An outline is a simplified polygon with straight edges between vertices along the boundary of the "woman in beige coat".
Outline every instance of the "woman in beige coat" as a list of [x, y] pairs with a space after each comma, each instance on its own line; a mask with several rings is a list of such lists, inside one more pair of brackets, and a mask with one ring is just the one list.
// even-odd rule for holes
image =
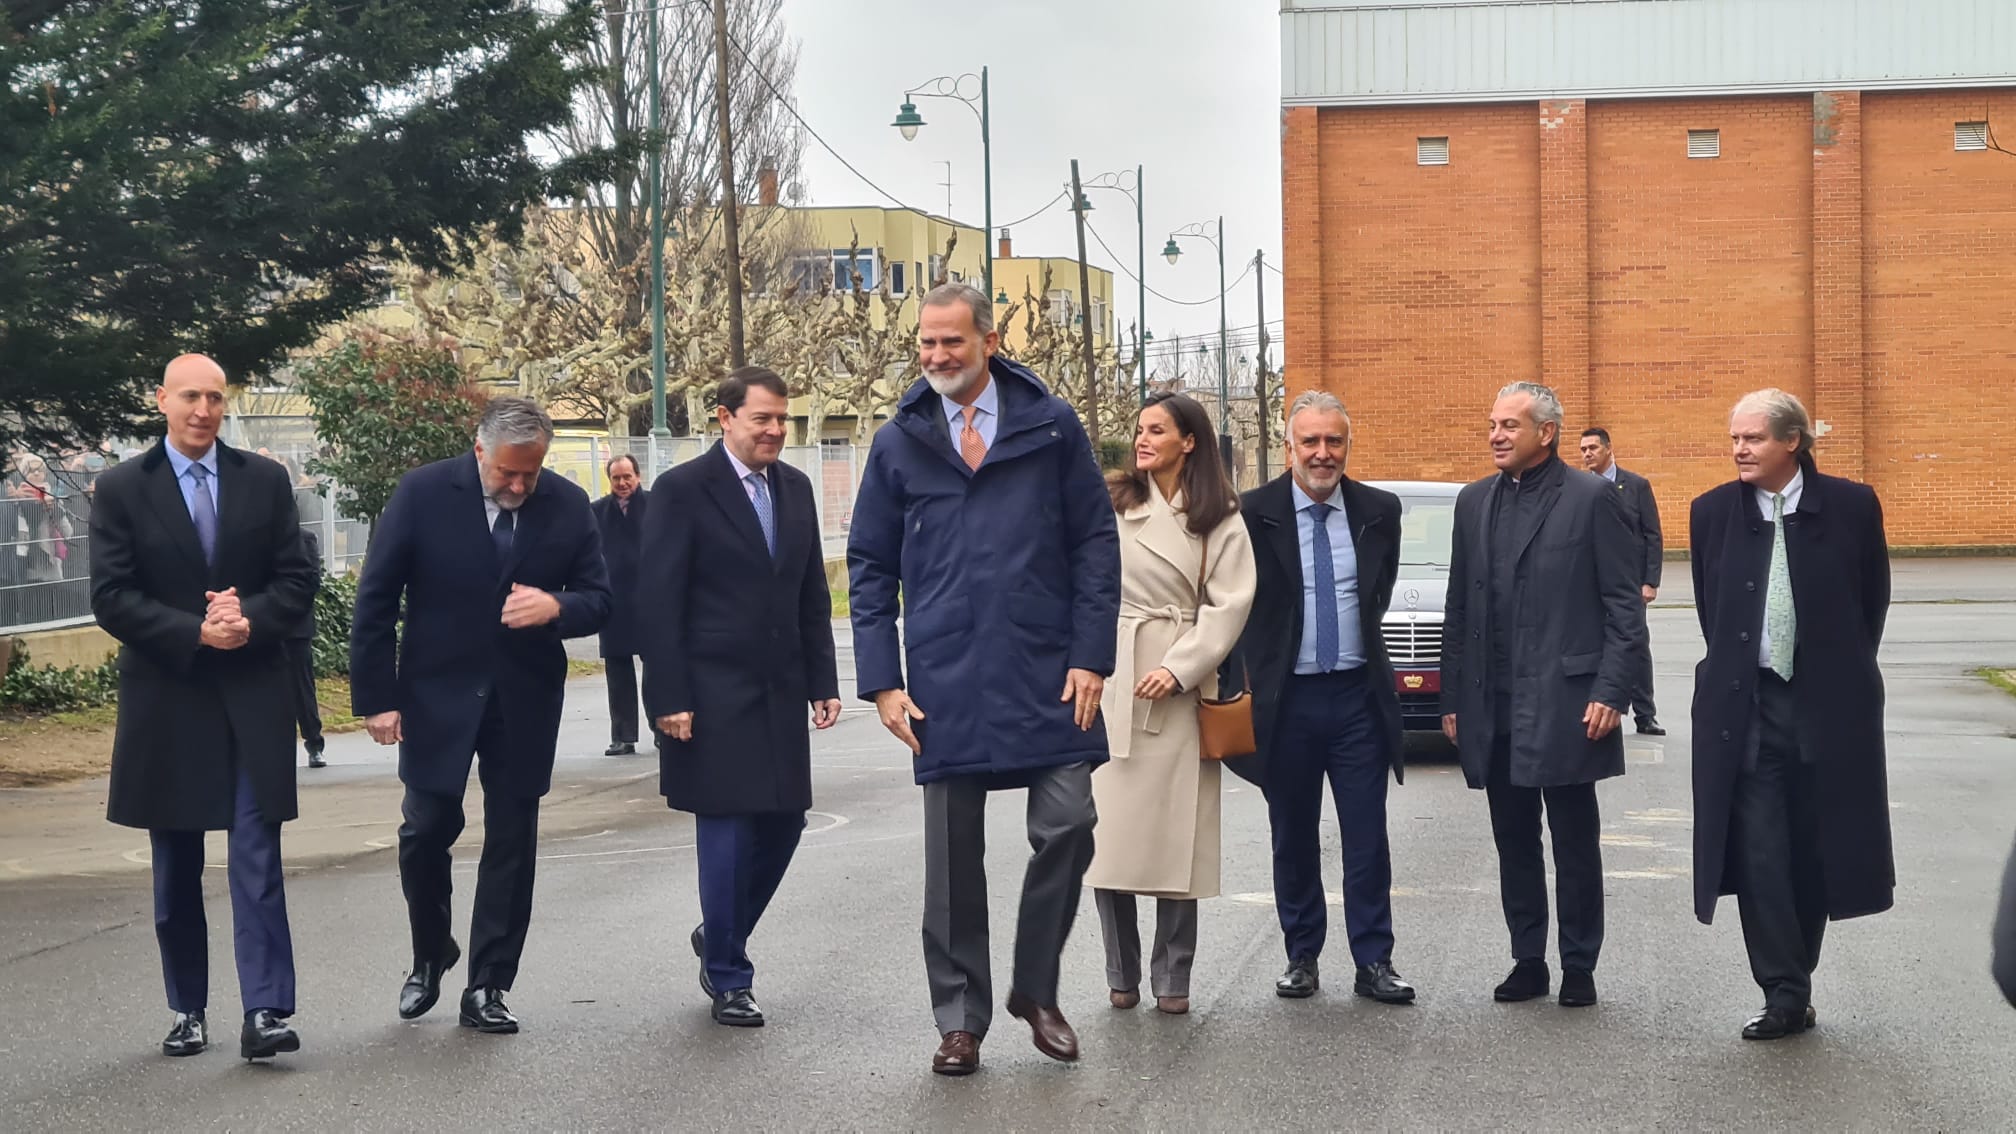
[[1173, 1014], [1188, 1012], [1189, 978], [1197, 937], [1198, 899], [1218, 895], [1220, 880], [1220, 767], [1201, 758], [1197, 718], [1199, 696], [1217, 696], [1216, 670], [1237, 642], [1255, 595], [1255, 569], [1249, 536], [1221, 461], [1209, 417], [1198, 403], [1180, 394], [1149, 398], [1139, 415], [1132, 474], [1109, 474], [1122, 551], [1122, 594], [1116, 669], [1102, 700], [1112, 756], [1091, 778], [1098, 821], [1095, 856], [1086, 876], [1101, 920], [1111, 1003], [1118, 1009], [1138, 1005], [1141, 955], [1135, 896], [1157, 898], [1150, 977], [1159, 1010]]

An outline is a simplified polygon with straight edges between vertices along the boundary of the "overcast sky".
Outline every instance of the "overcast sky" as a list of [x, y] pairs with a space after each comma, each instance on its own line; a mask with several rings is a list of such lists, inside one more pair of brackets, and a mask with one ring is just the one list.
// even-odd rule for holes
[[[1147, 284], [1171, 299], [1206, 302], [1186, 307], [1149, 295], [1147, 325], [1160, 345], [1172, 335], [1217, 334], [1217, 262], [1208, 242], [1186, 242], [1180, 264], [1170, 267], [1159, 254], [1170, 230], [1225, 215], [1229, 323], [1236, 332], [1255, 324], [1257, 297], [1251, 276], [1238, 280], [1258, 248], [1278, 267], [1281, 239], [1278, 4], [1273, 0], [991, 0], [970, 4], [902, 0], [786, 0], [785, 16], [802, 49], [796, 85], [799, 114], [845, 159], [904, 204], [945, 213], [944, 160], [952, 161], [952, 216], [977, 227], [983, 222], [982, 165], [978, 123], [965, 107], [948, 99], [916, 99], [927, 126], [909, 143], [891, 126], [905, 89], [935, 77], [989, 69], [994, 161], [994, 218], [997, 226], [1023, 217], [1060, 192], [1075, 156], [1085, 178], [1143, 165], [1148, 243]], [[1135, 318], [1136, 229], [1132, 204], [1121, 193], [1092, 192], [1091, 223], [1122, 260], [1118, 263], [1088, 235], [1089, 259], [1116, 272], [1118, 327]], [[804, 164], [808, 203], [823, 205], [888, 204], [810, 138]], [[1012, 226], [1016, 254], [1075, 256], [1071, 216], [1061, 199], [1046, 214]], [[1267, 318], [1281, 317], [1281, 277], [1267, 270]], [[1272, 361], [1280, 366], [1278, 323]]]

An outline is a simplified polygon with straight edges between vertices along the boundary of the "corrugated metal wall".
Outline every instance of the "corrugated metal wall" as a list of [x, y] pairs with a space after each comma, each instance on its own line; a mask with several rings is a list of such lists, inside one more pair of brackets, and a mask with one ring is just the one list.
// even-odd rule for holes
[[2016, 84], [2016, 0], [1391, 0], [1357, 3], [1285, 0], [1281, 12], [1283, 103], [1289, 105], [1506, 100], [1571, 94], [1585, 97]]

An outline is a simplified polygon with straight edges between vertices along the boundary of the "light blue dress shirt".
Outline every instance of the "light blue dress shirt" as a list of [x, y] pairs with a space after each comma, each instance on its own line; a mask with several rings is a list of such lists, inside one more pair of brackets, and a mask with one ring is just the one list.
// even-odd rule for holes
[[1358, 564], [1340, 487], [1331, 494], [1323, 514], [1332, 557], [1335, 594], [1321, 597], [1315, 592], [1314, 519], [1307, 511], [1315, 501], [1291, 480], [1291, 494], [1295, 506], [1303, 593], [1303, 629], [1294, 670], [1295, 674], [1318, 674], [1315, 626], [1319, 602], [1334, 604], [1334, 616], [1337, 620], [1339, 653], [1335, 669], [1339, 671], [1360, 668], [1366, 660], [1360, 623]]
[[[985, 386], [973, 403], [975, 410], [974, 427], [990, 451], [993, 447], [998, 423], [998, 386], [989, 375]], [[941, 397], [941, 405], [947, 418], [952, 449], [955, 454], [961, 453], [960, 440], [964, 425], [964, 408], [952, 399]]]
[[194, 460], [181, 453], [171, 442], [164, 446], [186, 507], [194, 521], [196, 479], [188, 473], [192, 465], [202, 464], [209, 475], [204, 487], [210, 496], [214, 514], [218, 504], [218, 472], [217, 449], [214, 441], [209, 450], [199, 459]]
[[1611, 483], [1616, 484], [1618, 477], [1618, 467], [1613, 460], [1612, 463], [1606, 470], [1599, 474]]

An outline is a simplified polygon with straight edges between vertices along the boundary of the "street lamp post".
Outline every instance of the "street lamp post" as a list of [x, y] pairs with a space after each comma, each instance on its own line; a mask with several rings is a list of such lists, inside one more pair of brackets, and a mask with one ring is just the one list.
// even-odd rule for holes
[[1136, 344], [1138, 399], [1144, 404], [1147, 397], [1147, 372], [1145, 360], [1146, 342], [1151, 339], [1146, 327], [1145, 247], [1144, 190], [1143, 185], [1142, 166], [1138, 166], [1132, 175], [1132, 186], [1127, 185], [1125, 172], [1101, 174], [1083, 185], [1085, 189], [1099, 188], [1116, 190], [1128, 196], [1136, 206], [1137, 220], [1137, 261], [1138, 321]]
[[[988, 69], [983, 66], [977, 76], [969, 73], [958, 76], [941, 76], [906, 91], [898, 115], [891, 125], [899, 130], [905, 140], [913, 140], [925, 122], [912, 100], [916, 97], [950, 98], [965, 104], [975, 113], [980, 125], [983, 154], [985, 292], [994, 295], [993, 262], [991, 160], [991, 117], [989, 101]], [[977, 97], [961, 94], [960, 88], [968, 79], [977, 79], [979, 90]]]
[[1218, 256], [1220, 324], [1219, 335], [1219, 389], [1222, 444], [1229, 444], [1229, 394], [1227, 376], [1227, 334], [1225, 273], [1223, 243], [1223, 215], [1216, 219], [1215, 231], [1208, 229], [1202, 221], [1171, 232], [1164, 251], [1165, 260], [1173, 266], [1181, 255], [1178, 238], [1200, 238], [1209, 241], [1217, 251]]

